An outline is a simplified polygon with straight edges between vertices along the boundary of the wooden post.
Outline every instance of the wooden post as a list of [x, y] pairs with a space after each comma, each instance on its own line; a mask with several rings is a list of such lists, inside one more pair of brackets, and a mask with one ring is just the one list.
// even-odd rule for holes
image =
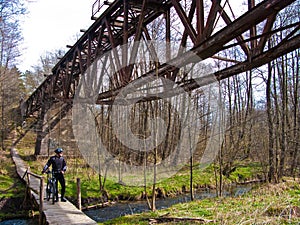
[[82, 210], [81, 203], [81, 189], [80, 178], [77, 178], [77, 206], [79, 210]]
[[30, 186], [30, 175], [27, 171], [27, 184], [29, 188]]
[[44, 181], [43, 177], [41, 178], [40, 179], [40, 197], [39, 212], [39, 225], [42, 225], [43, 223], [43, 209], [44, 193]]

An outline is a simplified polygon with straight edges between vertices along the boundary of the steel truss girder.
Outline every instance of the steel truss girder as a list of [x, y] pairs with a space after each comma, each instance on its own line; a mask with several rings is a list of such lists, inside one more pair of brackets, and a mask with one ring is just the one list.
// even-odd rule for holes
[[[294, 27], [293, 33], [279, 44], [279, 48], [270, 49], [266, 48], [266, 43], [272, 32], [272, 26], [279, 11], [283, 9], [296, 0], [266, 0], [256, 6], [251, 5], [250, 10], [237, 19], [231, 19], [224, 9], [220, 4], [222, 0], [213, 0], [206, 21], [204, 17], [204, 4], [202, 0], [192, 0], [190, 8], [184, 11], [180, 0], [145, 0], [141, 1], [133, 0], [124, 0], [122, 1], [114, 1], [109, 7], [92, 25], [56, 65], [52, 70], [53, 74], [48, 77], [22, 105], [22, 113], [25, 118], [38, 112], [46, 101], [51, 106], [55, 101], [71, 102], [80, 78], [95, 59], [123, 44], [127, 44], [131, 40], [137, 41], [143, 38], [151, 40], [147, 26], [158, 17], [164, 15], [166, 20], [165, 40], [169, 42], [171, 37], [170, 30], [170, 11], [175, 12], [184, 28], [181, 38], [181, 45], [186, 46], [188, 42], [193, 43], [193, 47], [186, 52], [178, 52], [178, 56], [173, 59], [169, 58], [169, 63], [159, 64], [158, 71], [159, 75], [176, 81], [178, 68], [173, 68], [174, 63], [180, 67], [192, 62], [193, 57], [189, 57], [191, 52], [196, 53], [202, 60], [213, 56], [222, 50], [235, 39], [245, 55], [245, 61], [217, 72], [217, 79], [222, 79], [261, 65], [260, 61], [266, 63], [279, 56], [299, 47], [299, 35], [294, 35], [299, 28], [299, 24]], [[98, 104], [110, 104], [121, 88], [131, 83], [138, 84], [139, 78], [132, 77], [132, 66], [121, 66], [127, 64], [129, 60], [134, 61], [135, 53], [135, 48], [128, 59], [128, 52], [124, 51], [121, 59], [115, 53], [115, 66], [118, 72], [111, 78], [112, 88], [108, 91], [99, 94]], [[264, 20], [266, 21], [261, 35], [251, 32], [251, 43], [257, 43], [248, 45], [243, 35]], [[218, 31], [214, 31], [213, 25], [217, 22], [217, 13], [223, 19], [227, 26]], [[198, 87], [192, 85], [193, 81], [180, 81], [183, 86], [191, 90]], [[150, 71], [140, 77], [154, 76], [154, 71]], [[195, 17], [197, 23], [191, 23]], [[249, 62], [257, 62], [250, 65]], [[271, 55], [272, 51], [277, 53]]]

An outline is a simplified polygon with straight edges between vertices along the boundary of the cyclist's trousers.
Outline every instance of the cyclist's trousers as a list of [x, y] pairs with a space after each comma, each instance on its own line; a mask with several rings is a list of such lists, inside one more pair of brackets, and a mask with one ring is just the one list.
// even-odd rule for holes
[[[65, 179], [63, 174], [61, 173], [55, 173], [54, 175], [57, 181], [59, 181], [59, 182], [61, 186], [61, 197], [63, 198], [65, 194]], [[58, 200], [58, 182], [56, 182], [56, 191], [57, 189], [56, 197]]]

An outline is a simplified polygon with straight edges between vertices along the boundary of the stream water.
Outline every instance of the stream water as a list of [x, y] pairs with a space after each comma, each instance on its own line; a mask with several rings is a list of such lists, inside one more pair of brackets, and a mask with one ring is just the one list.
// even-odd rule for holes
[[[94, 220], [98, 222], [102, 222], [122, 216], [149, 211], [146, 201], [134, 201], [136, 202], [117, 203], [111, 206], [106, 207], [98, 209], [91, 209], [84, 212], [87, 215]], [[181, 195], [174, 198], [156, 199], [156, 208], [159, 209], [167, 208], [175, 204], [179, 203], [183, 203], [191, 201], [190, 194]], [[252, 188], [249, 186], [237, 186], [228, 191], [223, 193], [224, 196], [238, 196], [242, 195], [250, 190]], [[212, 198], [216, 196], [215, 191], [205, 190], [207, 191], [195, 192], [194, 197], [196, 199]]]
[[38, 223], [38, 219], [10, 219], [12, 220], [7, 220], [0, 222], [0, 225], [37, 225]]

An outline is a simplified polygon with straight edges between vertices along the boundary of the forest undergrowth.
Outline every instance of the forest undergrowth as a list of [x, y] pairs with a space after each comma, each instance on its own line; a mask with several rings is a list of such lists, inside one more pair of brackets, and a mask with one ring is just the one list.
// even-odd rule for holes
[[[250, 192], [242, 196], [236, 197], [218, 197], [178, 204], [167, 209], [121, 217], [104, 223], [107, 224], [147, 224], [151, 223], [170, 224], [196, 224], [200, 223], [217, 224], [299, 224], [300, 218], [300, 180], [297, 178], [284, 178], [279, 184], [264, 183], [266, 182], [255, 184]], [[83, 208], [105, 202], [126, 201], [132, 200], [137, 201], [145, 199], [145, 188], [128, 186], [112, 182], [107, 178], [104, 185], [105, 191], [101, 191], [99, 185], [99, 177], [97, 173], [85, 163], [83, 159], [68, 158], [68, 172], [66, 173], [67, 189], [66, 195], [69, 200], [76, 202], [76, 182], [77, 178], [81, 178], [81, 187]], [[25, 186], [16, 175], [14, 166], [11, 160], [9, 150], [1, 152], [0, 176], [2, 181], [0, 188], [1, 201], [12, 202], [14, 199], [18, 204], [11, 203], [8, 212], [1, 209], [0, 220], [14, 217], [31, 217], [35, 214], [34, 207], [28, 205], [21, 210], [20, 205], [20, 199], [24, 199], [25, 191]], [[189, 187], [189, 167], [187, 166], [172, 177], [157, 184], [156, 189], [158, 198], [174, 197], [181, 194], [188, 193]], [[256, 181], [263, 176], [261, 168], [257, 163], [249, 161], [237, 162], [238, 167], [228, 176], [223, 178], [223, 183], [224, 187], [237, 183]], [[193, 173], [193, 186], [195, 190], [205, 189], [216, 190], [216, 179], [213, 164], [202, 171], [196, 164]], [[34, 173], [40, 174], [40, 173], [48, 157], [40, 157], [36, 160], [33, 156], [34, 150], [31, 145], [22, 147], [17, 146], [20, 155]], [[17, 207], [20, 214], [14, 214], [12, 213]], [[146, 192], [151, 193], [151, 187], [147, 187]]]

